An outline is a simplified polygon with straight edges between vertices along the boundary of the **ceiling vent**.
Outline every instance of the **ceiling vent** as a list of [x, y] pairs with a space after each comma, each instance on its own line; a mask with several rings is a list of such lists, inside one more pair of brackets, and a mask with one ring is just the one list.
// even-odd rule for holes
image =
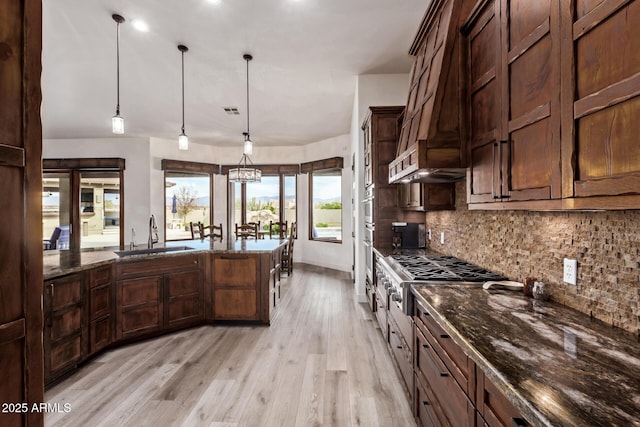
[[229, 115], [238, 115], [240, 114], [237, 107], [223, 107], [224, 111]]

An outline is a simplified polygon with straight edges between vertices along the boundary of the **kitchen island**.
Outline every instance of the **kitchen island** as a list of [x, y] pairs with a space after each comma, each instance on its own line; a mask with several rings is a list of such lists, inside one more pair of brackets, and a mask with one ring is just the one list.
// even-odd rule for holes
[[543, 426], [640, 426], [640, 345], [637, 336], [593, 319], [583, 314], [552, 302], [543, 302], [525, 297], [521, 292], [507, 291], [486, 291], [478, 286], [411, 286], [416, 299], [416, 318], [426, 317], [445, 332], [440, 335], [453, 341], [475, 365], [476, 385], [469, 395], [472, 404], [486, 420], [495, 415], [490, 400], [494, 386], [522, 415], [530, 425]]
[[286, 239], [242, 240], [195, 240], [172, 242], [156, 248], [151, 254], [146, 247], [127, 252], [112, 248], [77, 251], [47, 251], [44, 256], [44, 314], [45, 382], [50, 383], [70, 371], [79, 363], [108, 347], [194, 326], [225, 321], [259, 322], [268, 326], [276, 313], [281, 298], [280, 275], [282, 252], [287, 243]]

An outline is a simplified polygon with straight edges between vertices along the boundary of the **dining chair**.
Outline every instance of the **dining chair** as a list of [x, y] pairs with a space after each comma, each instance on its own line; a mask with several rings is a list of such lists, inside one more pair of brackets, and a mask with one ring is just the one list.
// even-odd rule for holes
[[204, 235], [204, 237], [209, 237], [213, 239], [218, 237], [221, 241], [223, 238], [223, 230], [222, 223], [218, 224], [220, 225], [215, 225], [203, 226], [202, 228]]
[[278, 235], [282, 239], [286, 237], [288, 229], [288, 221], [285, 220], [284, 222], [276, 221], [270, 221], [269, 224], [269, 236]]
[[288, 276], [292, 274], [293, 268], [293, 250], [295, 241], [296, 229], [296, 222], [292, 222], [289, 231], [289, 239], [285, 248], [282, 255], [281, 263], [281, 267], [282, 271], [286, 271]]
[[245, 238], [252, 237], [258, 240], [258, 227], [255, 223], [251, 224], [247, 223], [241, 225], [235, 224], [235, 230], [236, 238]]
[[203, 226], [199, 221], [196, 223], [192, 222], [188, 223], [190, 224], [191, 237], [192, 239], [199, 238], [203, 239]]

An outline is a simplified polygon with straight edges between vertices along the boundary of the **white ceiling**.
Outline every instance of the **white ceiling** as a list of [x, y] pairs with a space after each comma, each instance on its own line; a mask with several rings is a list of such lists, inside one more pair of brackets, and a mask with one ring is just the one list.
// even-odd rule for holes
[[[242, 54], [251, 53], [255, 58], [249, 63], [250, 127], [253, 142], [267, 146], [306, 144], [349, 132], [357, 74], [408, 73], [412, 61], [407, 52], [429, 0], [221, 0], [217, 3], [206, 0], [43, 0], [43, 97], [42, 114], [44, 138], [111, 138], [111, 117], [115, 114], [116, 94], [116, 24], [110, 16], [117, 12], [127, 20], [120, 27], [120, 49], [121, 73], [120, 94], [121, 114], [125, 119], [126, 136], [176, 139], [181, 127], [180, 43], [187, 45], [190, 51], [185, 54], [185, 127], [191, 141], [221, 145], [241, 143], [246, 124], [246, 65]], [[146, 34], [135, 30], [130, 22], [138, 18], [146, 21], [151, 29]], [[238, 107], [241, 115], [227, 115], [224, 106]]]

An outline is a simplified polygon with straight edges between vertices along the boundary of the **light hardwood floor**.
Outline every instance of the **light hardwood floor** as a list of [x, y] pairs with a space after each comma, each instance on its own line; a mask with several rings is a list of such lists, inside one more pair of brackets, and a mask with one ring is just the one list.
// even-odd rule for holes
[[283, 276], [285, 295], [279, 312], [271, 326], [202, 326], [109, 351], [88, 362], [72, 376], [46, 391], [45, 396], [48, 403], [70, 404], [70, 413], [48, 413], [45, 417], [45, 426], [248, 426], [415, 426], [400, 380], [376, 321], [366, 304], [355, 303], [352, 283], [346, 274], [298, 263], [292, 277]]

